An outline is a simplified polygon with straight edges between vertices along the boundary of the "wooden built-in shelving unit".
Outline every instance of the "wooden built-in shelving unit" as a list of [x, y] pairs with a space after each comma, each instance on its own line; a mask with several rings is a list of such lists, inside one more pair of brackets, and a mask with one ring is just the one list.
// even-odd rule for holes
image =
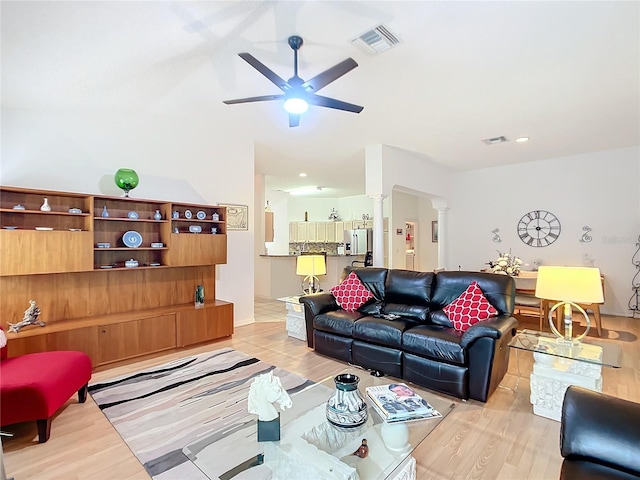
[[[227, 262], [226, 207], [9, 187], [0, 187], [0, 317], [6, 331], [8, 324], [20, 321], [32, 298], [42, 310], [40, 319], [48, 323], [44, 328], [30, 326], [17, 333], [9, 333], [9, 356], [45, 350], [78, 349], [89, 354], [95, 366], [140, 355], [230, 336], [233, 332], [233, 304], [218, 300], [207, 300], [203, 309], [194, 309], [195, 285], [205, 285], [205, 299], [215, 299], [215, 265]], [[141, 234], [142, 242], [138, 247], [126, 247], [122, 237], [128, 230]], [[39, 210], [46, 196], [51, 211], [46, 212]], [[125, 262], [131, 259], [138, 261], [138, 267], [126, 267]], [[105, 206], [109, 217], [101, 215]], [[98, 245], [109, 243], [107, 249]]]

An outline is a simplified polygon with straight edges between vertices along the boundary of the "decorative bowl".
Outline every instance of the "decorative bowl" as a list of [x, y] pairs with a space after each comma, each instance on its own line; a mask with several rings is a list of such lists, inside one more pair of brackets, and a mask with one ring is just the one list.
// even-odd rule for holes
[[162, 248], [164, 247], [164, 243], [160, 242], [153, 242], [149, 245], [153, 248]]
[[134, 211], [129, 211], [127, 215], [129, 219], [138, 219], [139, 217], [138, 213]]
[[143, 241], [141, 234], [135, 231], [128, 231], [123, 234], [122, 240], [124, 245], [130, 248], [136, 248], [141, 246]]
[[111, 246], [112, 245], [108, 242], [100, 242], [96, 244], [97, 248], [110, 248]]
[[82, 210], [78, 208], [71, 208], [67, 211], [70, 213], [78, 214], [83, 212], [82, 211]]
[[126, 261], [125, 262], [125, 267], [127, 268], [131, 268], [138, 267], [139, 265], [138, 261], [133, 259], [131, 259]]

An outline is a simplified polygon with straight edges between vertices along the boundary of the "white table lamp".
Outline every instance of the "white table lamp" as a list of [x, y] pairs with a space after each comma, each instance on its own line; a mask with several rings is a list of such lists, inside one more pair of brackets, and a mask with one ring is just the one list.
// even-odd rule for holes
[[[552, 308], [549, 313], [549, 322], [551, 330], [559, 337], [570, 343], [580, 340], [586, 336], [590, 328], [590, 318], [579, 303], [585, 304], [600, 303], [604, 301], [600, 272], [598, 268], [550, 266], [540, 266], [538, 272], [535, 296], [542, 299], [554, 300], [558, 302]], [[581, 312], [586, 320], [586, 328], [584, 333], [572, 339], [572, 307]], [[562, 305], [564, 310], [564, 335], [559, 332], [553, 321], [553, 313]]]
[[[301, 255], [297, 257], [296, 270], [297, 275], [305, 276], [302, 283], [302, 289], [304, 294], [313, 293], [317, 292], [321, 289], [317, 275], [326, 275], [326, 264], [324, 255]], [[309, 287], [305, 288], [305, 283], [307, 283]]]

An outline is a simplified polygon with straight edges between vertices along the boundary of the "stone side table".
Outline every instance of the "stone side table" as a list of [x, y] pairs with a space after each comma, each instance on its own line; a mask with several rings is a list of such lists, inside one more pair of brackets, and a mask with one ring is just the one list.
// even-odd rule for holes
[[285, 302], [287, 311], [286, 320], [286, 328], [289, 336], [306, 342], [306, 329], [304, 313], [304, 307], [299, 301], [300, 296], [290, 296], [279, 298], [277, 300]]

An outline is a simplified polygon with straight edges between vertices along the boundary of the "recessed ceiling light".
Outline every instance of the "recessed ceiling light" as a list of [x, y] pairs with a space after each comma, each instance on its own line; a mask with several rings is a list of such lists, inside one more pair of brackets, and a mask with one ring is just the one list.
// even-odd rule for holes
[[525, 137], [520, 137], [515, 140], [515, 142], [519, 143], [523, 143], [529, 141], [529, 137], [523, 136]]
[[305, 177], [308, 175], [305, 173], [299, 173], [299, 177]]

